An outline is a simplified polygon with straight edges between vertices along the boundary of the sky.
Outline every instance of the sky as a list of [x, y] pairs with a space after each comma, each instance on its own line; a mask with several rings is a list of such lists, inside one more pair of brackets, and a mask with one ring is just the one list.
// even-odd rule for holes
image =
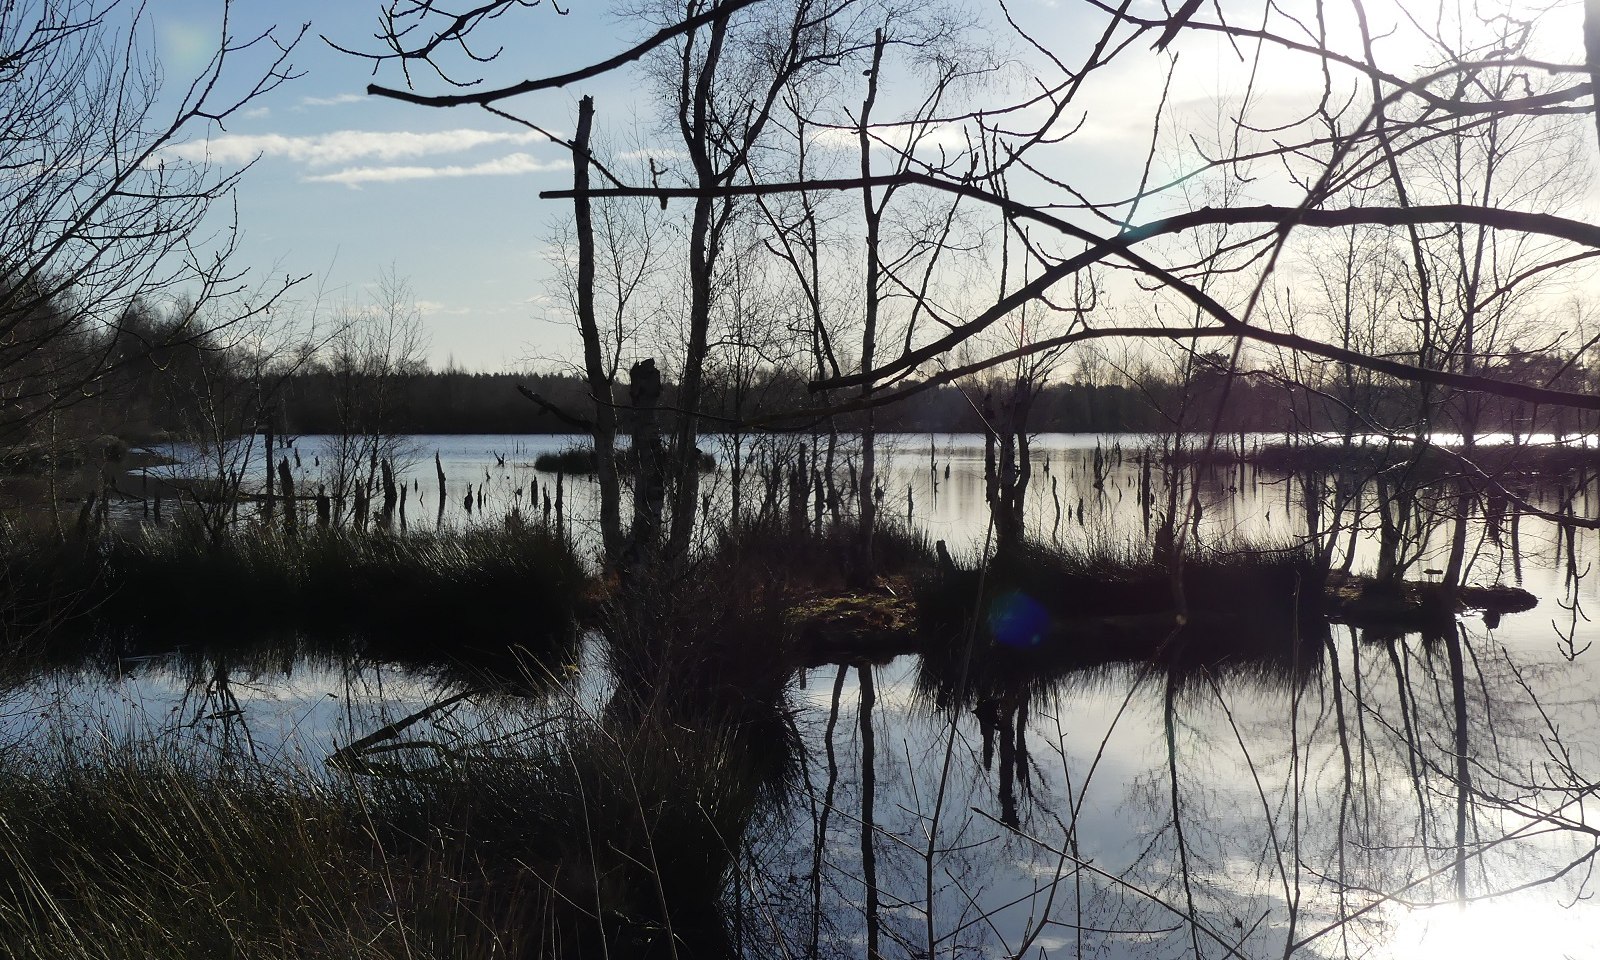
[[[564, 212], [560, 203], [538, 200], [537, 191], [571, 185], [571, 161], [543, 138], [475, 108], [441, 110], [397, 103], [365, 95], [373, 64], [336, 51], [324, 39], [355, 49], [374, 50], [380, 4], [363, 0], [237, 0], [231, 11], [230, 34], [241, 39], [275, 26], [278, 37], [291, 39], [303, 23], [310, 28], [290, 57], [299, 77], [258, 99], [218, 128], [195, 127], [196, 136], [173, 152], [186, 159], [208, 159], [223, 169], [253, 163], [238, 189], [238, 217], [243, 236], [239, 260], [263, 277], [312, 275], [295, 293], [306, 311], [314, 300], [328, 308], [366, 298], [387, 270], [408, 281], [430, 334], [429, 362], [475, 370], [508, 369], [571, 355], [571, 337], [564, 319], [551, 317], [546, 298], [548, 226]], [[614, 48], [628, 28], [575, 10], [563, 18], [547, 2], [496, 23], [509, 73], [533, 75], [584, 63]], [[147, 9], [170, 101], [205, 64], [218, 44], [221, 4], [212, 0], [156, 0]], [[569, 131], [578, 94], [557, 91], [527, 104], [551, 130]], [[241, 55], [232, 74], [241, 80], [261, 71], [264, 46]], [[586, 90], [604, 103], [610, 87], [619, 101], [627, 99], [624, 78], [591, 84]], [[402, 83], [395, 71], [385, 70], [377, 80]]]
[[[550, 230], [569, 209], [560, 201], [540, 201], [538, 191], [570, 186], [571, 167], [565, 152], [538, 135], [472, 106], [439, 110], [365, 95], [368, 82], [403, 85], [399, 72], [338, 51], [329, 44], [376, 51], [379, 0], [234, 0], [227, 31], [237, 40], [272, 28], [285, 41], [309, 25], [290, 60], [299, 75], [217, 126], [197, 128], [176, 155], [232, 167], [254, 162], [237, 192], [242, 262], [262, 278], [309, 275], [296, 294], [304, 310], [365, 299], [388, 270], [408, 281], [429, 333], [428, 362], [479, 371], [551, 366], [576, 356], [575, 336], [550, 283]], [[1148, 53], [1124, 58], [1084, 94], [1089, 123], [1067, 143], [1043, 151], [1083, 185], [1134, 184], [1149, 144], [1149, 118], [1161, 93], [1165, 62]], [[611, 5], [575, 0], [560, 9], [546, 1], [511, 11], [482, 31], [484, 54], [492, 41], [504, 49], [498, 61], [480, 68], [490, 85], [562, 72], [609, 56], [646, 31], [611, 14]], [[594, 95], [606, 135], [650, 146], [656, 135], [638, 74], [624, 71], [573, 87], [516, 100], [516, 112], [559, 133], [571, 131], [578, 95]], [[171, 102], [206, 64], [220, 37], [221, 0], [151, 0], [145, 11]], [[1185, 72], [1171, 95], [1173, 117], [1204, 118], [1240, 80], [1229, 74], [1230, 50], [1182, 38]], [[1091, 39], [1075, 27], [1089, 6], [1065, 0], [1013, 0], [1009, 10], [1060, 51]], [[1286, 106], [1319, 84], [1318, 75], [1288, 69], [1259, 86], [1258, 101], [1271, 114], [1275, 98]], [[254, 77], [271, 57], [263, 43], [240, 54], [229, 74], [237, 83]], [[1177, 173], [1200, 156], [1175, 129], [1174, 151], [1162, 154], [1159, 173]], [[449, 90], [436, 76], [416, 75], [423, 93]], [[1134, 0], [1135, 12], [1159, 16], [1158, 0]], [[1389, 8], [1392, 22], [1433, 4]], [[1369, 5], [1381, 22], [1382, 2]]]

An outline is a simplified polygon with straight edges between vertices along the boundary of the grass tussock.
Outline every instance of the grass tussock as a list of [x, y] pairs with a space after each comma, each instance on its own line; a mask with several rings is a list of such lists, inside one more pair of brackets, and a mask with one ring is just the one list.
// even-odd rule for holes
[[0, 787], [0, 938], [11, 957], [505, 957], [509, 958], [731, 956], [726, 900], [741, 843], [763, 817], [765, 794], [730, 737], [572, 713], [546, 718], [537, 735], [476, 750], [456, 750], [445, 764], [379, 777], [351, 777], [258, 766], [242, 760], [208, 766], [151, 748], [116, 747], [91, 756], [6, 759]]
[[119, 652], [158, 652], [180, 638], [200, 639], [213, 651], [283, 636], [357, 645], [361, 652], [396, 660], [488, 657], [511, 647], [534, 653], [565, 653], [571, 646], [588, 575], [568, 540], [534, 524], [402, 535], [344, 530], [305, 530], [295, 536], [248, 528], [215, 540], [182, 526], [138, 530], [95, 539], [24, 538], [13, 542], [0, 564], [0, 608], [13, 612], [6, 638], [13, 649], [29, 645], [63, 657], [80, 656], [87, 647], [108, 645]]
[[801, 662], [784, 629], [785, 592], [753, 569], [730, 563], [729, 558], [715, 556], [684, 566], [667, 565], [625, 579], [607, 601], [600, 617], [607, 669], [616, 684], [610, 707], [612, 715], [643, 727], [659, 726], [697, 732], [723, 742], [749, 762], [749, 775], [770, 799], [783, 795], [796, 776], [799, 748], [791, 701], [792, 680]]
[[379, 957], [398, 952], [383, 928], [393, 908], [383, 900], [381, 878], [369, 857], [352, 858], [349, 853], [369, 847], [358, 809], [332, 792], [307, 784], [296, 790], [264, 778], [222, 778], [183, 765], [175, 758], [143, 755], [106, 757], [8, 770], [0, 794], [0, 842], [7, 848], [0, 871], [0, 923], [12, 957], [309, 956], [319, 953]]
[[[796, 529], [781, 520], [747, 524], [734, 531], [723, 531], [711, 551], [711, 563], [739, 569], [756, 582], [780, 585], [790, 591], [837, 590], [852, 586], [853, 573], [861, 561], [861, 537], [859, 524], [853, 520], [826, 524], [820, 533], [809, 527]], [[872, 556], [874, 574], [885, 577], [911, 576], [929, 571], [935, 567], [935, 548], [925, 531], [913, 529], [899, 522], [881, 519], [873, 531]]]
[[1313, 667], [1320, 659], [1306, 650], [1328, 633], [1322, 607], [1327, 574], [1310, 551], [1295, 547], [1228, 545], [1185, 559], [1180, 580], [1186, 610], [1180, 620], [1172, 570], [1126, 548], [1063, 549], [1028, 543], [994, 559], [985, 575], [969, 567], [921, 580], [916, 591], [919, 626], [930, 642], [920, 668], [919, 685], [942, 709], [1031, 690], [1035, 695], [1050, 692], [1066, 678], [1115, 664], [1150, 663], [1179, 676], [1220, 669], [1289, 675]]

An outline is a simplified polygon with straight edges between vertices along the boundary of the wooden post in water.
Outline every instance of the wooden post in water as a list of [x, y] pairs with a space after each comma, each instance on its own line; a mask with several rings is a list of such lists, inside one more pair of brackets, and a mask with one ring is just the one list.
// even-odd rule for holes
[[823, 516], [826, 504], [825, 497], [825, 485], [821, 470], [817, 465], [817, 458], [813, 455], [813, 464], [811, 476], [814, 493], [814, 524], [817, 535], [821, 535], [823, 528]]
[[438, 486], [438, 496], [437, 523], [442, 525], [445, 510], [446, 498], [446, 479], [439, 453], [436, 448], [435, 461]]
[[383, 528], [388, 530], [392, 525], [398, 497], [393, 472], [392, 461], [386, 457], [380, 462], [383, 496], [380, 521]]
[[789, 532], [797, 536], [806, 525], [806, 515], [809, 499], [809, 475], [806, 469], [806, 446], [803, 442], [799, 447], [797, 462], [790, 465], [788, 472], [788, 500], [787, 507]]
[[665, 499], [664, 454], [657, 417], [657, 408], [662, 391], [661, 376], [652, 359], [645, 359], [632, 365], [630, 369], [630, 399], [633, 410], [633, 451], [637, 459], [631, 550], [635, 560], [645, 560], [654, 556], [658, 548]]
[[278, 465], [278, 476], [284, 503], [284, 525], [285, 533], [292, 538], [296, 535], [296, 509], [293, 479], [287, 457], [283, 457]]

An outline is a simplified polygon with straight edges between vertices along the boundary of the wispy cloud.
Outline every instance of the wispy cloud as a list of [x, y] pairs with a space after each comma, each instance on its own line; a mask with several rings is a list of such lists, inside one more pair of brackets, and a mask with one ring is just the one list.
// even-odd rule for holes
[[333, 106], [357, 102], [367, 99], [364, 95], [353, 93], [343, 93], [328, 97], [305, 96], [300, 99], [300, 106]]
[[232, 134], [175, 145], [167, 149], [169, 154], [185, 160], [237, 164], [248, 162], [259, 156], [282, 158], [315, 166], [342, 164], [363, 160], [390, 161], [465, 151], [488, 145], [521, 145], [546, 141], [542, 135], [529, 131], [510, 132], [462, 128], [431, 132], [346, 130], [314, 135], [294, 136], [278, 134]]
[[657, 149], [641, 149], [625, 151], [619, 154], [618, 158], [625, 161], [636, 161], [642, 159], [653, 159], [661, 161], [688, 159], [688, 154], [684, 151], [668, 147]]
[[334, 183], [357, 187], [363, 184], [461, 177], [521, 175], [571, 169], [568, 161], [542, 161], [526, 153], [513, 153], [502, 157], [470, 165], [424, 166], [361, 166], [303, 178], [308, 182]]
[[418, 311], [424, 315], [459, 316], [467, 315], [473, 312], [471, 308], [462, 306], [457, 306], [438, 301], [426, 300], [417, 300], [415, 304]]
[[[876, 127], [870, 131], [874, 149], [902, 152], [913, 146], [916, 151], [961, 150], [968, 146], [967, 133], [961, 124], [952, 123], [920, 129], [908, 124]], [[823, 149], [853, 150], [859, 147], [859, 135], [857, 131], [845, 128], [818, 128], [811, 135], [811, 142]]]

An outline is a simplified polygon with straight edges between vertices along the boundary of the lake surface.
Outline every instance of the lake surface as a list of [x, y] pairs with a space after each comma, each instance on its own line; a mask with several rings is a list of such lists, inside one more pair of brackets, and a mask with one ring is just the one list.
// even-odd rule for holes
[[[1600, 836], [1600, 656], [1594, 564], [1600, 536], [1527, 516], [1497, 540], [1475, 521], [1469, 583], [1518, 583], [1540, 598], [1537, 609], [1490, 623], [1468, 615], [1453, 636], [1379, 635], [1335, 624], [1326, 640], [1284, 638], [1291, 663], [1224, 662], [1178, 674], [1144, 663], [1070, 672], [995, 725], [969, 708], [943, 712], [917, 687], [918, 659], [810, 669], [794, 684], [807, 787], [762, 829], [741, 866], [741, 930], [752, 954], [863, 956], [872, 935], [885, 956], [1036, 956], [1129, 958], [1271, 956], [1432, 958], [1600, 956], [1600, 914], [1590, 870]], [[338, 746], [460, 689], [375, 662], [205, 665], [169, 658], [31, 679], [5, 693], [0, 729], [10, 743], [71, 749], [115, 739], [169, 738], [192, 750], [247, 750], [313, 767]], [[420, 528], [502, 522], [508, 511], [539, 512], [555, 478], [532, 469], [535, 456], [577, 444], [575, 437], [407, 437], [400, 475], [413, 485], [408, 522]], [[1034, 537], [1067, 545], [1145, 542], [1134, 453], [1152, 437], [1039, 436], [1027, 515]], [[900, 436], [885, 441], [882, 511], [946, 541], [958, 556], [976, 557], [989, 533], [979, 436]], [[1296, 484], [1236, 466], [1204, 482], [1199, 542], [1290, 541], [1308, 527]], [[486, 695], [416, 728], [416, 737], [462, 738], [488, 725], [514, 730], [524, 706]], [[563, 522], [592, 543], [595, 507], [591, 480], [562, 478]], [[329, 440], [305, 436], [289, 451], [302, 492], [322, 481]], [[591, 649], [573, 671], [582, 680], [552, 695], [597, 703], [604, 685]], [[714, 505], [728, 497], [727, 450], [711, 446], [724, 466], [704, 479]], [[1442, 567], [1443, 535], [1431, 538], [1417, 570]], [[438, 521], [434, 453], [447, 476], [444, 518]], [[1573, 502], [1578, 516], [1597, 516], [1592, 483]], [[1355, 566], [1370, 565], [1376, 545], [1364, 535]], [[463, 505], [468, 482], [484, 492], [469, 515]], [[1104, 463], [1101, 489], [1093, 485], [1096, 446]], [[1533, 490], [1535, 501], [1553, 508], [1555, 491]]]

